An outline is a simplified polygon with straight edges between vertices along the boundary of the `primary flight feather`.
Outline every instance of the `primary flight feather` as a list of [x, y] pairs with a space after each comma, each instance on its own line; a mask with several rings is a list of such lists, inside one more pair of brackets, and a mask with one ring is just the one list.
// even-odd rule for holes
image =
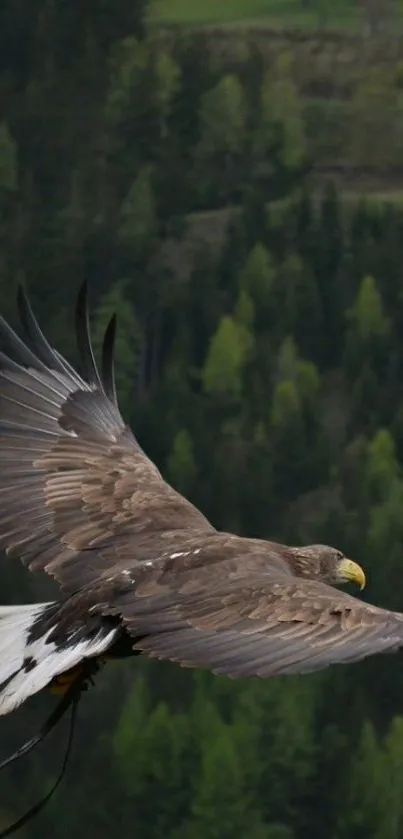
[[313, 671], [331, 664], [356, 661], [372, 654], [398, 649], [403, 643], [403, 615], [365, 604], [334, 587], [344, 582], [366, 583], [362, 569], [334, 548], [320, 545], [294, 547], [217, 531], [195, 506], [172, 488], [143, 451], [118, 410], [114, 374], [115, 319], [109, 323], [103, 343], [101, 373], [97, 366], [90, 341], [87, 286], [81, 287], [76, 306], [76, 336], [82, 363], [82, 377], [48, 342], [37, 323], [24, 290], [20, 288], [17, 300], [24, 338], [19, 338], [2, 318], [0, 328], [0, 547], [10, 558], [21, 559], [30, 570], [49, 573], [60, 586], [59, 601], [0, 608], [0, 714], [6, 714], [47, 685], [62, 691], [91, 663], [140, 653], [191, 667], [204, 667], [228, 676], [270, 676]]

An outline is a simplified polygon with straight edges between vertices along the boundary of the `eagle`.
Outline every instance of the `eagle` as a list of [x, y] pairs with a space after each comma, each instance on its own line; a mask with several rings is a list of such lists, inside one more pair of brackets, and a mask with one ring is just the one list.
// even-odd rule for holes
[[403, 615], [368, 604], [337, 588], [346, 581], [365, 586], [364, 570], [339, 550], [325, 545], [291, 546], [263, 539], [245, 537], [216, 529], [198, 508], [173, 488], [145, 453], [119, 411], [114, 373], [115, 316], [106, 329], [98, 365], [91, 341], [87, 283], [78, 292], [75, 313], [75, 328], [81, 373], [50, 344], [39, 326], [24, 287], [18, 289], [17, 302], [21, 325], [20, 338], [4, 318], [0, 322], [0, 545], [11, 561], [19, 558], [30, 571], [47, 573], [58, 584], [58, 600], [0, 607], [0, 715], [10, 713], [34, 694], [45, 689], [60, 693], [110, 660], [141, 655], [232, 677], [271, 677], [312, 672], [333, 664], [354, 662], [375, 653], [396, 650], [403, 645]]

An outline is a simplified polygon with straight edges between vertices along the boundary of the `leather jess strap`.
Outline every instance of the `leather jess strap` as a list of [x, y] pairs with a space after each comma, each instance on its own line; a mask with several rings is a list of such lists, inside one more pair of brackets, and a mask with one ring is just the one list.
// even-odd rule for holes
[[75, 724], [76, 712], [79, 700], [85, 685], [85, 675], [72, 683], [56, 707], [47, 719], [37, 734], [31, 738], [10, 756], [0, 763], [0, 771], [13, 762], [25, 755], [48, 736], [69, 709], [71, 709], [69, 731], [65, 754], [60, 772], [56, 780], [46, 795], [26, 811], [23, 815], [4, 830], [0, 832], [0, 839], [5, 839], [21, 828], [44, 808], [56, 790], [63, 778], [71, 751]]

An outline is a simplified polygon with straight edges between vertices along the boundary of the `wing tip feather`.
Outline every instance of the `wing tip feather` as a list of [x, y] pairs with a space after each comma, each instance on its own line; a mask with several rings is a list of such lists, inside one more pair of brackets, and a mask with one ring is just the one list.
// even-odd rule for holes
[[110, 319], [105, 331], [102, 346], [102, 378], [105, 391], [109, 399], [117, 406], [117, 396], [114, 366], [115, 346], [116, 339], [117, 317], [115, 312]]
[[73, 366], [51, 345], [40, 327], [32, 306], [29, 293], [24, 282], [20, 281], [17, 287], [16, 301], [21, 330], [20, 336], [1, 315], [0, 317], [0, 341], [5, 351], [0, 353], [0, 363], [3, 368], [19, 366], [26, 369], [30, 367], [42, 372], [53, 371], [66, 376], [79, 388], [85, 384], [94, 386], [101, 391], [114, 407], [118, 409], [118, 403], [114, 368], [117, 320], [116, 313], [112, 314], [105, 330], [102, 342], [102, 355], [100, 369], [98, 369], [93, 350], [91, 336], [89, 310], [89, 285], [86, 278], [81, 284], [76, 297], [75, 310], [75, 327], [77, 347], [82, 366], [83, 379]]

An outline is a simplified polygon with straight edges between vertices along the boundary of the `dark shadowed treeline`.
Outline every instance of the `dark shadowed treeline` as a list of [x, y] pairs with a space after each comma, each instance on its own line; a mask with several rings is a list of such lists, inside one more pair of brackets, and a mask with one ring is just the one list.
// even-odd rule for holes
[[[92, 289], [95, 346], [113, 309], [118, 315], [117, 375], [122, 408], [143, 445], [174, 485], [196, 502], [218, 527], [298, 543], [326, 541], [365, 565], [369, 580], [364, 596], [382, 605], [403, 609], [403, 209], [377, 204], [344, 207], [332, 186], [311, 193], [308, 172], [313, 163], [287, 59], [267, 71], [259, 58], [221, 70], [202, 41], [177, 37], [169, 48], [146, 36], [141, 25], [146, 4], [138, 0], [82, 1], [3, 0], [0, 15], [0, 309], [14, 322], [14, 296], [19, 280], [27, 284], [43, 327], [60, 350], [76, 361], [71, 310], [80, 281], [87, 277]], [[299, 679], [236, 682], [141, 660], [110, 666], [83, 701], [71, 766], [63, 788], [41, 819], [24, 829], [26, 839], [133, 839], [400, 839], [403, 833], [403, 675], [400, 654]], [[61, 755], [64, 731], [0, 779], [0, 821], [6, 823], [53, 780]], [[1, 758], [34, 730], [52, 700], [44, 698], [0, 722]], [[44, 585], [4, 558], [1, 565], [1, 601], [16, 602], [50, 594]]]

